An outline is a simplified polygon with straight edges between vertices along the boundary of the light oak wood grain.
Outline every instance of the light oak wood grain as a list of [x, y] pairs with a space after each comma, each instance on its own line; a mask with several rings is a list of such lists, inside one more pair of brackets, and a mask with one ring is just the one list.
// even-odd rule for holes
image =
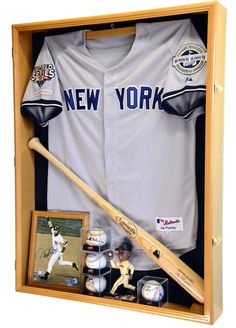
[[[60, 20], [13, 25], [12, 29], [13, 39], [14, 90], [15, 136], [15, 163], [16, 199], [16, 289], [19, 291], [69, 299], [142, 311], [150, 313], [175, 317], [207, 323], [213, 323], [222, 311], [222, 262], [221, 245], [212, 247], [212, 234], [221, 234], [222, 208], [222, 159], [223, 137], [223, 93], [219, 94], [214, 92], [214, 83], [224, 84], [224, 70], [225, 28], [226, 10], [216, 0], [203, 3], [135, 12]], [[45, 32], [58, 29], [75, 27], [82, 28], [93, 25], [126, 22], [130, 25], [134, 21], [142, 19], [176, 16], [185, 14], [190, 15], [199, 14], [208, 14], [208, 44], [207, 83], [206, 116], [205, 177], [205, 204], [204, 208], [205, 226], [204, 246], [205, 250], [204, 262], [205, 300], [204, 306], [194, 304], [191, 308], [181, 307], [177, 304], [170, 304], [164, 308], [158, 308], [136, 304], [128, 304], [124, 302], [94, 298], [90, 296], [80, 295], [57, 291], [46, 290], [42, 288], [27, 287], [27, 276], [31, 212], [34, 208], [34, 161], [32, 152], [28, 149], [27, 144], [34, 134], [34, 126], [20, 115], [20, 105], [26, 86], [31, 74], [32, 66], [32, 33]]]

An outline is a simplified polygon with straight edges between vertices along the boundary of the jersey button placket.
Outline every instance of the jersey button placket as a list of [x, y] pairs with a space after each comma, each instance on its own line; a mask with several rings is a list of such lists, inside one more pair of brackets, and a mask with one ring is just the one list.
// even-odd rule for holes
[[114, 100], [112, 92], [112, 78], [113, 76], [109, 73], [105, 73], [104, 76], [104, 152], [105, 164], [107, 188], [107, 195], [109, 200], [112, 200], [113, 198], [116, 186], [115, 178], [113, 173], [115, 164], [114, 159], [114, 128], [113, 124], [114, 110], [115, 110], [114, 105]]

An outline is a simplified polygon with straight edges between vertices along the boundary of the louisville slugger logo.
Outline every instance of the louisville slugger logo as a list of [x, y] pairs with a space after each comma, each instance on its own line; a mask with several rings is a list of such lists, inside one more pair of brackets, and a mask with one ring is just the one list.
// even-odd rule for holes
[[129, 219], [122, 217], [115, 217], [115, 219], [120, 226], [131, 236], [129, 237], [135, 238], [137, 235], [137, 230], [135, 224], [129, 221]]

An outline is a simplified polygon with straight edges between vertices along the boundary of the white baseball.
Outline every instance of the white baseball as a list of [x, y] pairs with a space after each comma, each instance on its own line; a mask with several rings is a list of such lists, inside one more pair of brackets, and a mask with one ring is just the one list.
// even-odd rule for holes
[[106, 256], [102, 254], [91, 253], [86, 256], [86, 265], [88, 268], [95, 269], [102, 269], [106, 267], [107, 261]]
[[89, 230], [86, 237], [86, 244], [92, 246], [103, 246], [105, 245], [107, 241], [107, 237], [106, 233], [102, 230]]
[[146, 281], [142, 288], [142, 295], [145, 300], [150, 301], [158, 302], [162, 300], [164, 296], [164, 290], [161, 284], [155, 280], [150, 280]]
[[99, 276], [88, 276], [88, 277], [86, 281], [85, 286], [87, 290], [92, 292], [99, 293], [103, 292], [105, 290], [106, 286], [107, 283], [105, 278], [103, 276], [97, 277]]

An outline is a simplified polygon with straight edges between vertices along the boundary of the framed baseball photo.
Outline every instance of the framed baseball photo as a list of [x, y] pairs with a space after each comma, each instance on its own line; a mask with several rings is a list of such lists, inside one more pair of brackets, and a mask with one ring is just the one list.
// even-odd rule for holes
[[45, 211], [32, 211], [32, 217], [31, 238], [29, 259], [28, 276], [28, 285], [32, 285], [36, 286], [64, 291], [79, 292], [80, 288], [81, 260], [80, 254], [81, 236], [81, 228], [87, 227], [88, 221], [88, 213], [53, 212]]

